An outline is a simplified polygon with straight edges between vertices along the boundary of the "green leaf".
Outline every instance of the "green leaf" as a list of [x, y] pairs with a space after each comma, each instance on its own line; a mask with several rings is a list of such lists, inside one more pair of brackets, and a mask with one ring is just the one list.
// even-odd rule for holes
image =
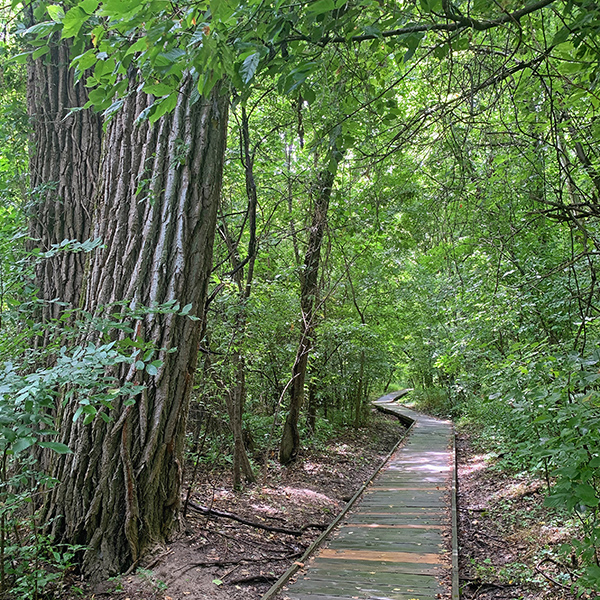
[[88, 20], [89, 16], [84, 10], [77, 6], [69, 10], [64, 17], [63, 22], [63, 26], [62, 39], [67, 39], [76, 36], [83, 25]]
[[29, 52], [24, 52], [15, 55], [8, 60], [7, 63], [11, 63], [26, 64], [28, 59], [28, 57], [32, 54]]
[[452, 42], [452, 46], [454, 50], [465, 50], [469, 48], [470, 44], [470, 40], [468, 36], [463, 36]]
[[133, 54], [137, 52], [145, 52], [148, 48], [148, 42], [145, 38], [141, 38], [138, 40], [127, 49], [125, 56]]
[[421, 7], [423, 11], [428, 12], [434, 12], [440, 10], [442, 7], [442, 0], [420, 0]]
[[13, 445], [12, 447], [14, 455], [30, 447], [35, 444], [36, 440], [34, 437], [20, 437]]
[[23, 31], [23, 35], [28, 36], [46, 37], [58, 27], [56, 23], [50, 21], [36, 24]]
[[65, 18], [65, 13], [62, 7], [58, 5], [50, 5], [46, 7], [46, 8], [49, 15], [51, 19], [55, 22], [60, 22]]
[[149, 118], [151, 124], [155, 122], [166, 113], [171, 111], [176, 105], [178, 96], [177, 92], [173, 92], [158, 103], [153, 105], [155, 107], [154, 110]]
[[162, 52], [157, 55], [155, 61], [155, 65], [163, 70], [168, 67], [172, 66], [183, 57], [185, 56], [185, 52], [178, 48], [172, 48], [166, 52]]
[[312, 4], [308, 5], [308, 12], [316, 15], [323, 14], [331, 11], [335, 9], [335, 5], [334, 0], [318, 0]]
[[368, 35], [372, 35], [378, 38], [382, 38], [381, 31], [378, 27], [371, 25], [364, 27], [363, 32], [364, 34]]
[[148, 94], [157, 97], [161, 97], [169, 95], [173, 92], [173, 87], [164, 83], [157, 83], [155, 84], [148, 84], [144, 85], [143, 91]]
[[213, 16], [215, 20], [224, 22], [228, 20], [233, 14], [237, 7], [237, 0], [213, 0], [210, 4], [210, 9]]
[[106, 123], [121, 109], [124, 101], [123, 99], [118, 99], [109, 107], [104, 111], [103, 115]]
[[94, 49], [92, 49], [74, 58], [73, 62], [77, 67], [80, 71], [84, 71], [90, 68], [96, 63], [97, 59]]
[[563, 27], [558, 31], [556, 33], [552, 41], [551, 45], [554, 46], [562, 43], [566, 41], [568, 38], [570, 34], [569, 28], [565, 27]]
[[72, 420], [74, 421], [72, 422], [76, 422], [81, 415], [83, 411], [83, 406], [79, 406], [74, 415]]
[[99, 5], [99, 1], [97, 0], [83, 0], [83, 1], [79, 3], [79, 7], [89, 15], [93, 14], [95, 12]]
[[437, 46], [434, 50], [434, 55], [437, 59], [441, 59], [445, 58], [448, 54], [449, 50], [449, 48], [448, 44], [444, 44], [440, 46]]
[[588, 578], [594, 581], [597, 587], [600, 582], [600, 567], [597, 565], [590, 565], [585, 568], [585, 572]]
[[155, 366], [151, 364], [147, 364], [145, 368], [145, 369], [148, 374], [152, 376], [156, 376], [158, 374], [158, 370]]
[[32, 55], [33, 60], [36, 60], [41, 57], [45, 55], [50, 51], [49, 46], [45, 45], [35, 50]]
[[188, 314], [192, 308], [193, 305], [191, 303], [186, 305], [181, 309], [180, 314], [180, 315], [184, 316]]
[[260, 55], [259, 51], [247, 56], [240, 68], [240, 74], [244, 83], [246, 84], [253, 78], [259, 64], [260, 60]]
[[316, 99], [316, 94], [313, 89], [309, 86], [308, 85], [304, 85], [302, 89], [302, 96], [305, 101], [310, 105], [314, 103]]
[[65, 454], [72, 453], [72, 451], [67, 445], [57, 442], [38, 442], [38, 445], [43, 448], [48, 448], [59, 454]]
[[587, 506], [597, 506], [600, 502], [597, 496], [596, 491], [591, 485], [587, 484], [579, 484], [575, 489], [575, 493], [578, 499]]

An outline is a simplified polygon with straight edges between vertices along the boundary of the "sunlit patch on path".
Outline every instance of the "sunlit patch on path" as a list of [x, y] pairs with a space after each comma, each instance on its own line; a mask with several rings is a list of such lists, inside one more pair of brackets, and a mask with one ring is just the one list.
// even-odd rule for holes
[[453, 472], [451, 423], [420, 414], [391, 402], [395, 395], [391, 393], [376, 402], [382, 406], [415, 421], [406, 443], [397, 450], [376, 478], [366, 489], [360, 501], [339, 525], [328, 544], [312, 557], [296, 580], [284, 588], [283, 597], [293, 600], [431, 600], [450, 595], [447, 583], [450, 573], [449, 539], [450, 531], [449, 493]]

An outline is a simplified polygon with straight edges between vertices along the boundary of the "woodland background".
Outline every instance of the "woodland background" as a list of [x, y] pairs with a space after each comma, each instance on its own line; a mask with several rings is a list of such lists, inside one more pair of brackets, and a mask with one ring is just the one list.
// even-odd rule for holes
[[[579, 590], [599, 586], [600, 453], [598, 287], [600, 192], [599, 105], [600, 8], [593, 0], [522, 2], [444, 1], [188, 2], [86, 0], [79, 2], [3, 6], [0, 58], [0, 439], [0, 586], [32, 598], [75, 560], [90, 579], [125, 570], [151, 546], [165, 540], [177, 524], [184, 462], [231, 461], [236, 488], [251, 480], [271, 461], [292, 462], [306, 439], [364, 423], [372, 396], [396, 386], [414, 387], [423, 408], [476, 428], [481, 445], [498, 455], [502, 468], [537, 472], [547, 481], [547, 504], [576, 520], [579, 534], [561, 552], [575, 565]], [[246, 448], [251, 444], [263, 460], [250, 462]]]

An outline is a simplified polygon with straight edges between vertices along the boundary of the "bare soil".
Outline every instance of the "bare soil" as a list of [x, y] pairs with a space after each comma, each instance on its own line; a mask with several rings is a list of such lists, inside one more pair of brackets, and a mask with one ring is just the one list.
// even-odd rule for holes
[[330, 523], [391, 450], [403, 431], [402, 425], [393, 417], [376, 413], [367, 427], [348, 431], [342, 436], [320, 447], [306, 448], [290, 467], [281, 467], [273, 461], [259, 475], [259, 481], [240, 492], [233, 492], [229, 471], [205, 471], [198, 476], [191, 498], [194, 504], [226, 512], [267, 527], [297, 530], [299, 535], [285, 534], [249, 526], [230, 519], [203, 514], [189, 507], [181, 531], [168, 547], [159, 549], [136, 572], [113, 579], [91, 589], [80, 583], [85, 598], [111, 600], [253, 600], [260, 598]]
[[572, 532], [554, 512], [543, 506], [545, 482], [527, 475], [509, 475], [495, 468], [495, 457], [477, 452], [473, 437], [464, 433], [457, 438], [458, 476], [459, 542], [461, 597], [467, 600], [556, 600], [576, 597], [564, 585], [564, 571], [554, 561], [555, 549], [568, 540]]

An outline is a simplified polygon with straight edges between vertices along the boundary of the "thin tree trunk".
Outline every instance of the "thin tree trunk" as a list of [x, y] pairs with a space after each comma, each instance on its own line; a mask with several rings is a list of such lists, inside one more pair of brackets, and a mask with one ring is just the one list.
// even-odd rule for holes
[[247, 455], [243, 434], [243, 413], [246, 395], [245, 386], [245, 363], [242, 354], [235, 351], [234, 358], [234, 364], [236, 375], [236, 384], [228, 400], [228, 409], [234, 440], [233, 475], [233, 485], [234, 489], [241, 489], [242, 477], [249, 482], [254, 482], [256, 479]]
[[315, 369], [311, 367], [308, 389], [308, 411], [307, 422], [308, 428], [311, 434], [314, 435], [316, 431], [317, 401], [316, 394], [317, 387], [314, 379], [315, 373]]
[[209, 276], [226, 141], [228, 100], [217, 85], [208, 98], [192, 103], [194, 81], [185, 78], [175, 110], [152, 126], [145, 122], [138, 126], [134, 121], [152, 100], [144, 94], [132, 91], [121, 111], [108, 125], [93, 235], [102, 239], [105, 247], [94, 252], [90, 259], [85, 302], [86, 310], [99, 316], [114, 302], [124, 302], [133, 307], [158, 305], [174, 300], [193, 307], [190, 314], [199, 318], [198, 322], [181, 315], [151, 313], [135, 323], [135, 339], [154, 343], [163, 363], [154, 377], [124, 366], [118, 374], [121, 382], [132, 381], [147, 386], [134, 405], [124, 406], [117, 401], [108, 424], [97, 417], [89, 427], [72, 419], [78, 404], [76, 399], [65, 406], [58, 419], [62, 442], [68, 444], [74, 453], [60, 456], [53, 473], [60, 482], [52, 492], [47, 517], [54, 519], [52, 527], [57, 541], [86, 544], [82, 569], [90, 578], [99, 578], [125, 570], [153, 545], [164, 543], [178, 523], [185, 429], [198, 352]]
[[300, 438], [298, 428], [298, 423], [304, 396], [304, 386], [309, 355], [312, 345], [314, 330], [314, 311], [320, 260], [320, 252], [326, 225], [328, 208], [335, 174], [327, 170], [319, 175], [318, 185], [308, 244], [305, 256], [304, 269], [301, 280], [301, 310], [302, 314], [301, 337], [292, 373], [292, 384], [290, 388], [290, 402], [280, 445], [279, 459], [281, 464], [287, 464], [295, 459], [300, 447]]
[[[249, 239], [246, 259], [241, 260], [238, 244], [229, 233], [226, 222], [223, 222], [223, 227], [219, 230], [227, 247], [233, 269], [230, 275], [234, 277], [238, 288], [238, 303], [234, 336], [239, 335], [232, 358], [235, 374], [235, 385], [226, 398], [231, 427], [234, 438], [233, 474], [233, 489], [241, 489], [242, 477], [249, 482], [254, 482], [256, 478], [249, 461], [243, 436], [243, 417], [246, 398], [245, 375], [246, 364], [243, 351], [244, 335], [247, 321], [246, 305], [251, 293], [257, 251], [256, 228], [257, 192], [253, 168], [254, 159], [250, 147], [249, 119], [244, 106], [241, 107], [241, 139], [242, 159], [245, 175], [246, 193], [248, 201], [247, 218], [249, 225]], [[244, 279], [244, 269], [248, 267], [246, 276]]]
[[364, 375], [365, 353], [363, 348], [360, 355], [358, 385], [355, 394], [355, 404], [354, 425], [355, 429], [361, 426], [363, 417], [363, 406], [364, 384]]

